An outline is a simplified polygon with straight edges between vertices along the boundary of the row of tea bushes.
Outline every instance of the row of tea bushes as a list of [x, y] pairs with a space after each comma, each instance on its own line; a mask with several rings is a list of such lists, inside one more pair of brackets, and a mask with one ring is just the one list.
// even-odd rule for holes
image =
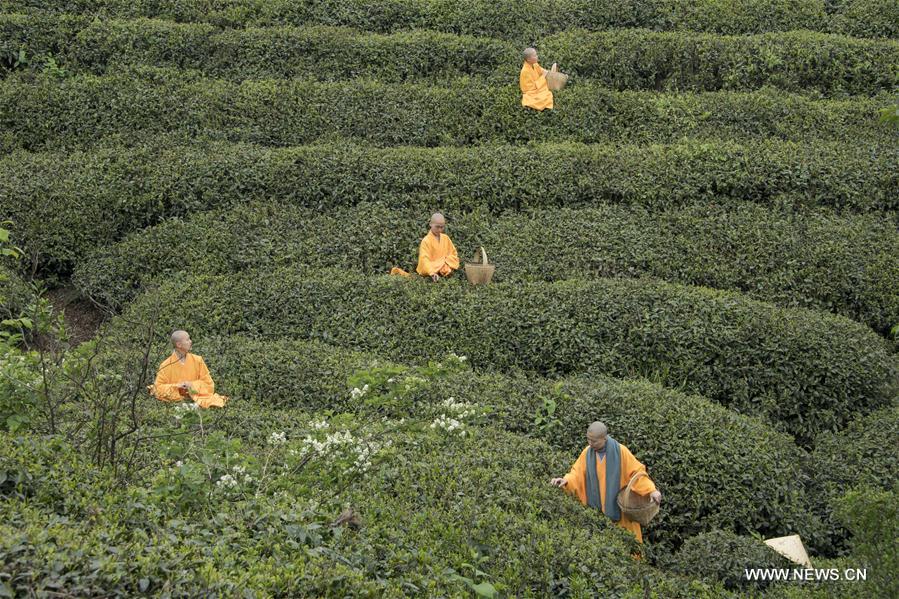
[[656, 30], [690, 30], [732, 34], [742, 34], [801, 29], [829, 31], [862, 37], [899, 37], [899, 9], [893, 0], [847, 0], [836, 3], [824, 0], [616, 0], [597, 2], [586, 0], [542, 0], [448, 3], [437, 0], [378, 0], [374, 1], [338, 0], [299, 3], [288, 0], [249, 0], [237, 4], [228, 1], [186, 0], [61, 0], [50, 5], [40, 0], [1, 0], [0, 10], [11, 12], [43, 10], [115, 17], [157, 17], [182, 22], [206, 22], [225, 27], [319, 24], [349, 26], [361, 29], [384, 32], [415, 28], [429, 28], [455, 33], [497, 36], [528, 43], [550, 33], [571, 28], [605, 29], [627, 27], [644, 27]]
[[[115, 63], [196, 69], [210, 76], [241, 80], [257, 78], [310, 78], [330, 80], [365, 77], [386, 83], [425, 79], [442, 81], [463, 76], [488, 76], [498, 85], [516, 86], [522, 49], [506, 41], [422, 30], [382, 35], [332, 27], [286, 27], [218, 30], [209, 24], [140, 19], [99, 21], [85, 17], [0, 14], [0, 30], [8, 53], [23, 50], [40, 65], [40, 56], [50, 55], [67, 69], [103, 74]], [[557, 62], [576, 79], [587, 79], [615, 89], [661, 89], [689, 91], [752, 90], [765, 86], [830, 95], [873, 94], [893, 88], [895, 63], [899, 62], [899, 43], [887, 40], [865, 40], [808, 32], [778, 33], [736, 37], [711, 34], [638, 30], [616, 30], [600, 32], [571, 31], [541, 39], [539, 45], [545, 65]]]
[[752, 140], [771, 138], [790, 140], [841, 140], [858, 145], [862, 141], [891, 143], [895, 134], [876, 116], [884, 101], [875, 99], [813, 100], [776, 91], [681, 94], [612, 90], [594, 84], [571, 87], [557, 103], [557, 111], [542, 113], [522, 108], [517, 87], [498, 88], [471, 79], [449, 87], [359, 81], [323, 83], [295, 80], [247, 80], [241, 83], [201, 78], [175, 69], [141, 68], [104, 76], [84, 75], [58, 80], [48, 77], [16, 76], [0, 83], [0, 114], [4, 114], [0, 149], [50, 150], [91, 144], [112, 135], [142, 135], [174, 132], [186, 139], [205, 137], [275, 146], [290, 146], [346, 138], [380, 146], [464, 146], [490, 143], [581, 142], [674, 143], [686, 137], [710, 139]]
[[502, 284], [472, 289], [464, 281], [449, 280], [437, 285], [403, 277], [369, 277], [343, 271], [314, 271], [297, 268], [278, 268], [227, 276], [172, 276], [137, 299], [126, 313], [132, 321], [148, 320], [157, 310], [160, 318], [206, 335], [243, 333], [271, 338], [287, 336], [331, 342], [342, 346], [375, 351], [393, 359], [416, 361], [455, 351], [467, 354], [478, 367], [505, 371], [523, 369], [547, 375], [591, 372], [623, 377], [640, 376], [703, 395], [743, 413], [763, 415], [807, 446], [820, 431], [840, 429], [854, 414], [886, 405], [897, 386], [897, 363], [888, 343], [864, 326], [843, 318], [800, 309], [784, 309], [729, 293], [646, 280], [620, 279]]
[[[433, 418], [447, 398], [489, 409], [486, 419], [492, 428], [545, 441], [565, 457], [542, 470], [532, 484], [543, 485], [550, 477], [563, 475], [584, 446], [584, 431], [589, 423], [600, 418], [608, 424], [614, 437], [629, 447], [646, 466], [664, 494], [664, 508], [648, 530], [648, 539], [657, 548], [668, 551], [691, 536], [717, 528], [775, 535], [798, 529], [811, 542], [824, 538], [807, 506], [810, 500], [804, 492], [809, 481], [801, 466], [805, 455], [788, 436], [774, 431], [759, 419], [744, 416], [697, 396], [691, 396], [644, 381], [624, 381], [604, 377], [576, 378], [559, 381], [456, 370], [426, 379], [429, 383], [390, 402], [388, 389], [402, 388], [406, 381], [421, 374], [416, 369], [391, 363], [369, 354], [339, 349], [322, 344], [282, 339], [259, 341], [241, 337], [210, 337], [194, 334], [197, 351], [211, 367], [218, 389], [230, 395], [237, 406], [246, 403], [271, 409], [298, 408], [318, 413], [328, 410], [353, 413], [362, 421], [406, 417]], [[371, 389], [361, 398], [352, 397], [348, 380], [359, 373], [370, 373]], [[554, 413], [539, 427], [534, 421], [549, 400], [557, 404]], [[395, 385], [386, 382], [388, 376], [395, 378]], [[761, 443], [767, 451], [756, 451]]]
[[[450, 235], [464, 261], [480, 246], [487, 248], [489, 260], [498, 266], [493, 282], [650, 275], [671, 282], [733, 290], [786, 307], [806, 307], [835, 312], [865, 323], [884, 334], [899, 321], [899, 300], [894, 287], [899, 277], [899, 236], [894, 225], [875, 215], [838, 215], [821, 210], [794, 213], [791, 209], [772, 209], [752, 204], [725, 206], [706, 204], [655, 212], [639, 207], [603, 206], [597, 208], [540, 210], [492, 216], [483, 212], [448, 214]], [[73, 280], [89, 296], [111, 306], [124, 306], [150, 278], [188, 268], [192, 273], [227, 274], [254, 268], [288, 265], [341, 268], [367, 274], [384, 274], [397, 264], [412, 270], [428, 216], [425, 211], [393, 210], [380, 203], [364, 203], [352, 208], [335, 208], [324, 214], [316, 209], [270, 202], [253, 202], [230, 209], [204, 212], [185, 220], [174, 219], [133, 234], [115, 245], [104, 245], [77, 265]]]
[[[533, 439], [489, 429], [467, 439], [434, 433], [394, 432], [381, 437], [394, 445], [389, 456], [366, 474], [351, 478], [352, 486], [334, 499], [326, 484], [304, 488], [291, 482], [300, 476], [272, 470], [270, 486], [248, 494], [224, 494], [211, 482], [179, 476], [180, 467], [161, 457], [165, 446], [154, 439], [140, 466], [147, 477], [133, 477], [130, 486], [86, 463], [83, 455], [55, 439], [19, 439], [0, 435], [0, 472], [10, 475], [0, 487], [0, 574], [7, 594], [34, 593], [51, 595], [61, 588], [77, 596], [156, 594], [186, 596], [217, 594], [229, 596], [287, 595], [403, 597], [410, 593], [466, 595], [471, 592], [453, 571], [464, 575], [474, 547], [480, 547], [477, 582], [488, 581], [514, 595], [545, 595], [562, 588], [603, 596], [638, 592], [644, 580], [671, 597], [718, 596], [710, 587], [663, 573], [631, 558], [632, 544], [623, 533], [545, 483], [545, 472], [564, 464], [566, 457]], [[176, 500], [193, 485], [205, 489], [216, 504], [203, 510]], [[362, 521], [358, 530], [334, 527], [341, 501], [351, 505]], [[271, 448], [256, 443], [240, 446], [255, 459], [264, 460]], [[158, 486], [159, 473], [172, 470], [172, 488]], [[305, 479], [325, 468], [308, 465], [302, 474]], [[162, 426], [145, 431], [167, 438], [169, 430]], [[229, 408], [228, 417], [244, 419], [241, 409]], [[264, 439], [279, 429], [252, 430]], [[309, 418], [292, 413], [281, 415], [289, 421]], [[197, 435], [198, 450], [210, 445]]]
[[66, 272], [92, 249], [171, 216], [239, 205], [250, 199], [268, 198], [325, 211], [373, 200], [427, 214], [437, 209], [459, 214], [483, 205], [493, 215], [511, 210], [594, 206], [604, 203], [639, 205], [658, 210], [696, 203], [737, 202], [830, 206], [853, 211], [894, 210], [899, 206], [899, 180], [893, 151], [829, 144], [810, 145], [768, 141], [749, 146], [723, 142], [707, 143], [689, 141], [669, 146], [536, 145], [527, 147], [423, 148], [374, 149], [341, 144], [283, 149], [220, 143], [173, 146], [156, 141], [130, 148], [117, 144], [99, 150], [29, 154], [21, 151], [0, 159], [0, 218], [14, 220], [16, 233], [35, 261], [46, 269]]
[[813, 33], [804, 31], [743, 37], [722, 37], [705, 34], [657, 33], [626, 31], [595, 33], [570, 31], [545, 39], [540, 50], [553, 61], [565, 66], [573, 75], [593, 78], [615, 88], [702, 90], [732, 89], [743, 90], [771, 86], [790, 91], [806, 90], [824, 95], [871, 94], [895, 88], [895, 69], [899, 61], [899, 42], [864, 40]]
[[811, 456], [810, 468], [813, 484], [811, 497], [817, 499], [814, 503], [816, 511], [824, 517], [829, 531], [838, 544], [846, 535], [834, 513], [834, 508], [839, 499], [851, 488], [858, 486], [889, 491], [899, 484], [899, 471], [896, 467], [899, 454], [892, 440], [899, 438], [899, 397], [895, 397], [892, 405], [855, 419], [845, 429], [838, 432], [825, 431], [815, 439], [816, 446]]

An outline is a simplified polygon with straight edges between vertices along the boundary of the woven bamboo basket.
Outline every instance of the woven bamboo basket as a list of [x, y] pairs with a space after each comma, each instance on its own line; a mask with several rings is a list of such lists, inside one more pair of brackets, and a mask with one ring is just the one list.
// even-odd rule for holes
[[495, 271], [495, 265], [489, 264], [486, 252], [484, 248], [480, 247], [471, 262], [465, 262], [464, 271], [469, 282], [474, 285], [491, 283], [490, 282]]
[[568, 75], [558, 71], [551, 70], [546, 73], [547, 87], [553, 91], [561, 90], [566, 84], [569, 77]]
[[659, 511], [659, 505], [651, 500], [649, 496], [640, 495], [632, 491], [633, 484], [641, 477], [649, 477], [645, 472], [635, 472], [624, 489], [620, 490], [617, 496], [617, 503], [622, 513], [626, 515], [632, 520], [644, 525], [648, 524], [656, 515]]

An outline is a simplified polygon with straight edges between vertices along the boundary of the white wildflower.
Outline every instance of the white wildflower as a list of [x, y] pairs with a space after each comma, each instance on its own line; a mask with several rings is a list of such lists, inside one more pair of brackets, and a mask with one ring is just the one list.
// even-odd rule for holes
[[229, 474], [224, 474], [216, 483], [217, 487], [224, 488], [234, 488], [238, 486], [238, 481], [233, 477]]
[[283, 432], [272, 432], [267, 440], [270, 445], [281, 445], [286, 443], [286, 434]]
[[434, 420], [430, 426], [433, 429], [438, 427], [450, 432], [462, 429], [463, 423], [456, 419], [448, 416], [446, 414], [442, 414]]

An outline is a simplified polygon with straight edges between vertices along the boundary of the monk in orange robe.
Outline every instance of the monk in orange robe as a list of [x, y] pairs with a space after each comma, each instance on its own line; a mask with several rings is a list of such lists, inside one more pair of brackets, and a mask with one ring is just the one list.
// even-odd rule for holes
[[[547, 71], [539, 65], [537, 51], [533, 48], [527, 48], [524, 52], [524, 62], [520, 74], [520, 87], [522, 94], [522, 106], [540, 111], [547, 109], [553, 109], [553, 93], [547, 86], [546, 75]], [[553, 69], [556, 66], [554, 62]]]
[[[429, 233], [420, 241], [418, 262], [416, 272], [424, 277], [429, 277], [436, 282], [442, 277], [446, 277], [459, 268], [460, 263], [455, 246], [445, 231], [446, 223], [444, 216], [440, 213], [436, 213], [431, 216], [429, 224]], [[407, 271], [394, 267], [390, 274], [408, 275]]]
[[[626, 486], [635, 472], [646, 472], [645, 466], [636, 459], [627, 447], [609, 437], [606, 425], [601, 422], [594, 422], [587, 428], [587, 446], [564, 477], [551, 479], [551, 484], [558, 487], [575, 496], [584, 504], [596, 508], [608, 516], [619, 526], [633, 533], [638, 542], [642, 543], [642, 533], [640, 524], [630, 519], [619, 509], [616, 501], [618, 492]], [[646, 477], [640, 477], [631, 488], [639, 495], [649, 495], [652, 501], [660, 505], [662, 496], [652, 481]], [[607, 484], [607, 475], [616, 470], [620, 471], [611, 488]], [[595, 476], [591, 477], [588, 464], [594, 463]]]
[[185, 400], [193, 400], [200, 408], [223, 407], [228, 400], [228, 397], [216, 394], [214, 382], [202, 357], [191, 353], [192, 342], [187, 332], [182, 330], [177, 330], [172, 334], [171, 339], [174, 349], [173, 354], [161, 363], [154, 384], [147, 388], [159, 401], [170, 402]]

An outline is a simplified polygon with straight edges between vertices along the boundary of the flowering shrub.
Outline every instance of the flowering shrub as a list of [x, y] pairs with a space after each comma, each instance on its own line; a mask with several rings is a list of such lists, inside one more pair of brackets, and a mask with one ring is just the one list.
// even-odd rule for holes
[[360, 427], [351, 421], [332, 424], [326, 419], [312, 418], [303, 423], [304, 434], [290, 437], [286, 431], [269, 431], [261, 451], [248, 451], [241, 439], [232, 437], [220, 430], [209, 431], [210, 424], [205, 412], [190, 402], [181, 402], [170, 409], [177, 429], [163, 445], [163, 454], [172, 464], [158, 471], [153, 478], [151, 495], [159, 506], [177, 511], [214, 510], [216, 501], [234, 501], [281, 492], [306, 493], [310, 489], [338, 488], [368, 471], [385, 456], [393, 442], [379, 437], [385, 428], [381, 422], [360, 433]]
[[436, 390], [435, 383], [467, 369], [467, 357], [450, 352], [441, 361], [431, 360], [426, 365], [417, 367], [385, 366], [375, 366], [357, 371], [348, 377], [348, 385], [352, 387], [350, 394], [351, 400], [362, 400], [365, 406], [392, 415], [401, 415], [414, 407]]
[[[441, 429], [451, 433], [458, 431], [459, 436], [465, 436], [468, 431], [465, 427], [466, 421], [473, 419], [484, 414], [486, 410], [472, 403], [457, 401], [452, 397], [450, 397], [439, 404], [441, 413], [429, 426], [433, 429]], [[459, 357], [455, 357], [461, 362], [465, 360], [464, 356]]]

